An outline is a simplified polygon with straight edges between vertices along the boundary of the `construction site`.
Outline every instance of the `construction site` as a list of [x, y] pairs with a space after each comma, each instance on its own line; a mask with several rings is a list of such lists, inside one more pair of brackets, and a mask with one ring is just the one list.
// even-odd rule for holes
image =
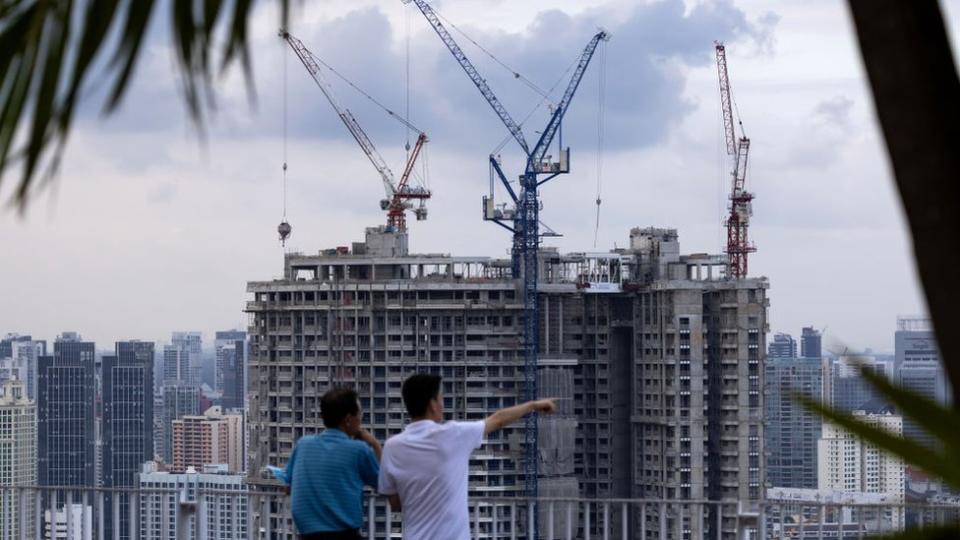
[[[541, 243], [539, 186], [570, 171], [569, 151], [558, 138], [564, 115], [597, 48], [611, 37], [600, 29], [582, 51], [562, 97], [551, 103], [548, 121], [532, 145], [427, 2], [412, 0], [523, 152], [526, 162], [516, 180], [509, 180], [501, 160], [490, 154], [491, 192], [483, 197], [483, 218], [511, 232], [510, 258], [410, 253], [406, 211], [426, 220], [431, 190], [417, 181], [415, 161], [429, 138], [407, 120], [389, 111], [418, 137], [397, 180], [354, 116], [335, 99], [324, 72], [340, 75], [286, 31], [280, 32], [380, 176], [387, 196], [380, 203], [387, 223], [364, 230], [362, 239], [310, 253], [286, 252], [281, 279], [249, 282], [249, 465], [251, 489], [269, 492], [281, 489], [281, 483], [261, 471], [286, 463], [298, 438], [321, 430], [319, 399], [332, 386], [349, 386], [358, 391], [369, 431], [381, 442], [403, 430], [408, 420], [401, 398], [402, 380], [419, 371], [443, 376], [442, 394], [446, 419], [479, 420], [498, 409], [539, 397], [557, 397], [559, 413], [548, 416], [530, 415], [521, 423], [491, 435], [470, 460], [470, 496], [480, 501], [515, 498], [634, 499], [723, 503], [712, 506], [651, 507], [639, 512], [600, 516], [600, 506], [573, 516], [575, 537], [734, 539], [764, 496], [763, 389], [768, 280], [748, 275], [747, 256], [756, 248], [746, 239], [753, 196], [745, 188], [749, 139], [736, 131], [723, 44], [715, 45], [727, 149], [732, 165], [724, 254], [683, 254], [676, 228], [638, 227], [625, 232], [627, 247], [601, 252], [562, 253]], [[470, 507], [474, 538], [550, 538], [546, 531], [561, 529], [560, 517], [543, 509], [520, 514], [508, 504], [486, 502]], [[257, 527], [275, 532], [273, 538], [295, 538], [288, 509], [272, 504], [254, 511]], [[377, 538], [399, 537], [402, 525], [382, 507], [368, 512]], [[284, 243], [293, 232], [285, 214], [277, 232]], [[508, 196], [507, 203], [496, 203], [494, 183]]]

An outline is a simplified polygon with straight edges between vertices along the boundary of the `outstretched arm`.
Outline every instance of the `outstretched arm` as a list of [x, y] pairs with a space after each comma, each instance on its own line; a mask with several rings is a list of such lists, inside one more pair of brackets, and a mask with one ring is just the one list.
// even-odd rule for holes
[[501, 409], [489, 416], [485, 420], [485, 433], [488, 434], [492, 432], [497, 431], [519, 420], [527, 414], [534, 412], [552, 413], [556, 411], [556, 406], [555, 399], [550, 398], [533, 401], [529, 401], [512, 407]]

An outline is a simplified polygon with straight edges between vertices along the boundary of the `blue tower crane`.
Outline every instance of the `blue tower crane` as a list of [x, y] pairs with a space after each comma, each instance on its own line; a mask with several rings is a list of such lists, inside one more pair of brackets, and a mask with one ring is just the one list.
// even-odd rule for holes
[[[607, 41], [610, 37], [603, 29], [593, 36], [584, 49], [561, 100], [555, 107], [548, 122], [535, 146], [530, 148], [519, 125], [511, 116], [447, 30], [426, 0], [401, 0], [405, 3], [414, 2], [522, 149], [526, 157], [526, 167], [520, 178], [520, 194], [514, 192], [494, 155], [489, 157], [491, 170], [501, 181], [515, 204], [512, 214], [495, 211], [492, 198], [484, 198], [484, 219], [492, 221], [513, 233], [512, 264], [514, 276], [522, 274], [524, 317], [524, 398], [529, 401], [537, 398], [537, 354], [539, 347], [538, 281], [539, 213], [538, 187], [559, 175], [569, 172], [569, 148], [561, 148], [556, 163], [546, 153], [560, 130], [561, 122], [600, 41]], [[536, 497], [538, 493], [537, 418], [533, 414], [526, 416], [524, 434], [524, 457], [525, 489], [527, 497]], [[548, 175], [541, 180], [539, 175]]]

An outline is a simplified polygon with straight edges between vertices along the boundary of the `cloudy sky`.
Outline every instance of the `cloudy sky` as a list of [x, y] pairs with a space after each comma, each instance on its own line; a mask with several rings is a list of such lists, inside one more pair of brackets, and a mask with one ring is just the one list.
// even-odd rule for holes
[[[554, 86], [599, 26], [612, 33], [587, 72], [563, 128], [564, 143], [572, 146], [573, 171], [542, 188], [543, 222], [564, 236], [546, 242], [565, 251], [592, 251], [624, 246], [631, 226], [676, 226], [684, 252], [721, 252], [727, 175], [712, 41], [726, 41], [733, 91], [747, 135], [752, 139], [748, 186], [756, 195], [751, 232], [759, 251], [750, 258], [750, 272], [771, 279], [770, 330], [796, 333], [806, 324], [827, 329], [828, 342], [891, 351], [897, 315], [924, 313], [902, 212], [891, 179], [845, 3], [819, 0], [709, 2], [598, 0], [505, 1], [445, 0], [434, 5], [461, 32], [453, 34], [515, 118], [523, 119], [542, 98], [465, 38], [464, 33], [542, 90]], [[278, 15], [271, 4], [257, 12], [253, 36], [256, 101], [252, 108], [240, 73], [231, 73], [217, 85], [217, 112], [202, 143], [185, 117], [163, 20], [156, 23], [122, 111], [106, 120], [100, 114], [104, 81], [93, 81], [58, 180], [38, 193], [24, 216], [5, 206], [0, 215], [0, 333], [19, 332], [50, 339], [63, 330], [76, 330], [106, 349], [113, 340], [131, 338], [167, 341], [172, 330], [214, 330], [245, 326], [245, 282], [280, 276], [283, 251], [274, 232], [282, 216], [283, 100], [287, 95], [287, 217], [295, 229], [287, 250], [313, 251], [362, 239], [363, 227], [383, 222], [381, 182], [290, 50], [277, 36]], [[510, 239], [504, 231], [480, 220], [480, 200], [488, 185], [487, 156], [508, 134], [415, 7], [392, 0], [304, 2], [290, 30], [320, 57], [392, 109], [403, 113], [408, 97], [410, 120], [430, 135], [426, 174], [433, 193], [429, 220], [410, 224], [413, 251], [506, 257]], [[352, 110], [396, 172], [403, 167], [404, 128], [336, 79], [332, 80], [341, 102]], [[960, 24], [960, 3], [943, 2], [954, 44]], [[511, 141], [502, 152], [508, 175], [520, 169], [519, 155]], [[547, 120], [542, 106], [524, 126], [529, 140]], [[11, 177], [0, 188], [0, 199], [10, 201]], [[603, 201], [594, 246], [597, 194]]]

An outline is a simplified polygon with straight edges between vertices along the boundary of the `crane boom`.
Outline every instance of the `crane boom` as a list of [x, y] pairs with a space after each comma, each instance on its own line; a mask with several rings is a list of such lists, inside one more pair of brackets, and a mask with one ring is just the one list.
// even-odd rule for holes
[[394, 177], [393, 173], [350, 111], [339, 104], [333, 95], [328, 82], [324, 79], [318, 62], [313, 55], [300, 40], [285, 31], [281, 30], [280, 34], [288, 43], [297, 55], [343, 123], [380, 175], [383, 183], [387, 199], [392, 198], [396, 192]]
[[[406, 231], [405, 211], [413, 206], [409, 200], [418, 200], [421, 204], [414, 211], [418, 220], [426, 219], [427, 211], [423, 201], [431, 197], [431, 192], [423, 186], [412, 186], [409, 182], [414, 165], [428, 139], [426, 135], [415, 127], [407, 120], [385, 107], [361, 90], [357, 89], [409, 129], [418, 132], [418, 137], [415, 145], [409, 155], [399, 183], [395, 182], [393, 173], [349, 109], [341, 106], [335, 98], [320, 68], [321, 64], [332, 70], [332, 68], [313, 55], [300, 40], [281, 29], [280, 34], [294, 51], [346, 127], [380, 175], [386, 195], [381, 202], [381, 208], [387, 211], [387, 225], [395, 231]], [[348, 79], [347, 83], [356, 88]]]
[[718, 66], [719, 85], [727, 151], [728, 155], [735, 155], [737, 152], [735, 131], [728, 73], [724, 44], [719, 42], [715, 42], [716, 57]]
[[748, 239], [749, 220], [752, 214], [752, 202], [754, 195], [745, 189], [746, 173], [750, 144], [750, 140], [742, 132], [738, 140], [736, 135], [725, 48], [721, 42], [715, 42], [715, 48], [727, 151], [734, 159], [733, 170], [731, 174], [731, 184], [729, 212], [726, 222], [727, 232], [727, 245], [726, 250], [729, 260], [730, 276], [735, 279], [747, 277], [748, 267], [748, 254], [756, 251], [756, 247]]
[[461, 66], [471, 80], [476, 86], [507, 128], [523, 149], [525, 153], [529, 155], [528, 145], [520, 127], [515, 121], [489, 87], [485, 80], [480, 74], [441, 22], [431, 6], [424, 0], [401, 0], [405, 3], [414, 2]]
[[545, 154], [558, 130], [563, 118], [589, 64], [600, 41], [609, 39], [609, 34], [602, 30], [592, 37], [583, 51], [566, 89], [561, 99], [536, 145], [531, 153], [531, 163], [536, 165], [543, 162]]

